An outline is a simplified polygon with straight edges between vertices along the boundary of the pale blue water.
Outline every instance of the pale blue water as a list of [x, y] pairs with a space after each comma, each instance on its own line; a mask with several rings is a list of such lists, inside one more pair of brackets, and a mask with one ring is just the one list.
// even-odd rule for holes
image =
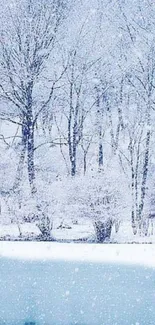
[[134, 266], [99, 264], [57, 261], [53, 262], [49, 261], [45, 262], [35, 261], [34, 262], [26, 261], [13, 260], [5, 258], [0, 258], [0, 324], [19, 325], [29, 322], [35, 322], [36, 324], [57, 325], [71, 325], [75, 324], [84, 325], [155, 325], [155, 270], [147, 268]]

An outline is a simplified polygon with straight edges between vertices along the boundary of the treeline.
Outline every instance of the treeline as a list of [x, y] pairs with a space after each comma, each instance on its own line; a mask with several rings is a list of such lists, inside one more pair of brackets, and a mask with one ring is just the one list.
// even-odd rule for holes
[[[69, 202], [71, 197], [81, 206], [80, 211], [85, 211], [84, 205], [91, 208], [89, 215], [96, 218], [110, 220], [111, 228], [114, 221], [119, 219], [120, 210], [130, 218], [134, 234], [139, 233], [148, 234], [149, 219], [153, 216], [154, 176], [154, 129], [155, 89], [155, 7], [153, 1], [111, 1], [105, 0], [77, 1], [73, 2], [58, 0], [45, 1], [21, 0], [2, 4], [1, 20], [0, 59], [0, 108], [1, 130], [0, 134], [1, 146], [1, 167], [7, 158], [8, 172], [8, 180], [7, 185], [1, 182], [1, 196], [7, 198], [7, 203], [11, 197], [17, 198], [20, 209], [25, 199], [24, 190], [30, 188], [30, 195], [37, 200], [37, 212], [45, 222], [40, 184], [44, 180], [44, 202], [50, 211], [52, 204], [57, 205], [60, 198], [49, 197], [46, 190], [60, 182], [64, 186], [70, 182], [69, 174], [75, 181], [73, 190], [72, 185], [68, 188]], [[79, 181], [83, 183], [83, 197], [73, 194]], [[11, 155], [12, 149], [16, 155], [16, 161], [13, 173], [11, 167]], [[7, 136], [3, 126], [15, 129], [14, 136]], [[47, 160], [54, 165], [49, 169], [42, 163], [45, 152]], [[53, 163], [51, 158], [54, 154], [59, 158]], [[13, 182], [9, 181], [9, 173], [13, 175]], [[52, 224], [46, 219], [46, 228]]]

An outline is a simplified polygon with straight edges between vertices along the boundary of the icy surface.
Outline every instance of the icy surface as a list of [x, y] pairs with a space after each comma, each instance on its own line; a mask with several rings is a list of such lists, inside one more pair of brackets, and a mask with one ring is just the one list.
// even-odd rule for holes
[[155, 313], [155, 247], [151, 245], [99, 245], [44, 243], [4, 243], [0, 242], [0, 295], [1, 299], [0, 308], [0, 324], [22, 324], [27, 321], [34, 321], [38, 324], [59, 324], [68, 325], [72, 324], [113, 325], [154, 325]]

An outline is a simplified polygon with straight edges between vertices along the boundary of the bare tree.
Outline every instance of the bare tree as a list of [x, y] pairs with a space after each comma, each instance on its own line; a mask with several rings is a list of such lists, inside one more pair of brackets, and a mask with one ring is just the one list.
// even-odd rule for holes
[[92, 62], [90, 62], [88, 57], [82, 58], [79, 53], [79, 49], [77, 45], [77, 48], [72, 51], [69, 55], [69, 59], [68, 66], [66, 72], [66, 86], [64, 89], [64, 96], [66, 107], [64, 110], [64, 115], [67, 119], [67, 131], [68, 135], [67, 137], [69, 154], [70, 164], [71, 165], [70, 172], [71, 176], [75, 176], [77, 169], [77, 153], [80, 142], [83, 136], [84, 123], [88, 115], [91, 110], [91, 105], [89, 101], [91, 99], [87, 99], [87, 94], [89, 94], [89, 82], [87, 78], [92, 67], [95, 63], [96, 60]]
[[49, 103], [52, 97], [56, 83], [60, 77], [55, 77], [48, 92], [46, 90], [45, 95], [40, 96], [40, 100], [38, 100], [39, 94], [35, 95], [39, 82], [41, 82], [47, 62], [54, 47], [57, 32], [63, 16], [63, 1], [55, 0], [45, 4], [44, 0], [36, 2], [32, 0], [27, 0], [17, 6], [17, 10], [14, 14], [9, 12], [9, 18], [11, 21], [11, 25], [1, 31], [1, 38], [0, 42], [2, 55], [1, 62], [1, 72], [2, 76], [0, 86], [1, 91], [0, 93], [1, 99], [11, 104], [14, 108], [11, 119], [10, 112], [1, 115], [2, 118], [8, 118], [10, 122], [15, 123], [21, 126], [22, 141], [21, 142], [21, 155], [18, 167], [20, 175], [21, 166], [25, 159], [25, 155], [27, 152], [27, 165], [29, 181], [32, 193], [36, 191], [35, 180], [34, 151], [34, 136], [36, 123], [42, 111]]

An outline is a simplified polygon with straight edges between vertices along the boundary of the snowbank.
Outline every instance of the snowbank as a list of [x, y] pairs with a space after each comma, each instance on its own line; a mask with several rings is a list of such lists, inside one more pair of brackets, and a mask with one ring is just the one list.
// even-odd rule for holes
[[20, 243], [0, 242], [0, 324], [18, 325], [23, 324], [27, 321], [34, 321], [38, 324], [55, 325], [69, 325], [73, 324], [88, 325], [155, 325], [155, 320], [155, 247], [152, 245], [99, 245], [77, 244], [43, 243]]

